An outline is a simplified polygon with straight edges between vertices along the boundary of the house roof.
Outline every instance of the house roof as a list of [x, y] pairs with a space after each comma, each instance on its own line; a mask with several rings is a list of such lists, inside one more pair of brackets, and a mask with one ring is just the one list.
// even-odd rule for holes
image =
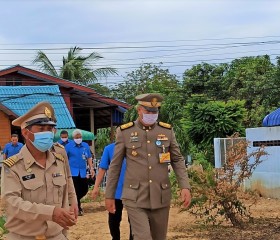
[[4, 111], [7, 114], [16, 118], [24, 114], [31, 108], [39, 102], [44, 101], [49, 101], [54, 108], [57, 120], [57, 128], [74, 128], [76, 127], [68, 109], [57, 85], [52, 85], [50, 86], [0, 86], [0, 109]]
[[[60, 90], [62, 94], [69, 94], [72, 104], [71, 108], [74, 112], [74, 118], [78, 115], [82, 118], [83, 121], [76, 122], [78, 127], [84, 129], [89, 129], [84, 119], [90, 119], [89, 113], [92, 109], [94, 112], [94, 123], [95, 129], [112, 126], [111, 124], [116, 125], [114, 126], [121, 124], [123, 119], [123, 111], [120, 111], [120, 107], [125, 110], [131, 108], [131, 105], [121, 101], [111, 98], [102, 95], [98, 93], [93, 89], [83, 85], [70, 81], [56, 77], [31, 69], [18, 65], [1, 70], [0, 71], [0, 78], [6, 78], [6, 76], [16, 74], [33, 78], [42, 82], [42, 85], [59, 85]], [[114, 116], [112, 117], [112, 112]]]
[[93, 89], [83, 85], [67, 80], [52, 76], [35, 70], [24, 67], [20, 65], [16, 65], [5, 69], [0, 70], [0, 77], [12, 73], [17, 73], [31, 77], [40, 80], [51, 83], [56, 84], [61, 86], [63, 82], [63, 87], [71, 89], [71, 93], [76, 94], [76, 96], [83, 105], [90, 104], [88, 107], [94, 107], [83, 97], [90, 98], [96, 102], [94, 109], [95, 108], [102, 108], [110, 106], [114, 106], [118, 107], [119, 106], [127, 109], [131, 107], [130, 105], [124, 102], [111, 98], [102, 95], [98, 93]]

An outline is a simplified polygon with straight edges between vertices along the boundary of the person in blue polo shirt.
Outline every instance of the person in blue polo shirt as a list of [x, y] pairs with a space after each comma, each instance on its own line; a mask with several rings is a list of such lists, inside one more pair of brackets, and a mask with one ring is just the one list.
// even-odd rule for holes
[[[121, 172], [119, 178], [117, 187], [115, 195], [115, 202], [116, 210], [114, 214], [109, 212], [109, 217], [108, 221], [109, 225], [110, 233], [112, 237], [112, 240], [120, 240], [120, 223], [122, 219], [122, 213], [123, 207], [122, 200], [121, 200], [123, 184], [125, 176], [126, 165], [126, 161], [124, 159], [122, 166]], [[106, 172], [109, 168], [109, 166], [112, 160], [115, 146], [115, 143], [111, 143], [105, 147], [103, 152], [99, 166], [98, 172], [95, 183], [94, 188], [92, 192], [92, 196], [93, 200], [95, 200], [99, 193], [99, 186], [103, 179]], [[133, 240], [131, 229], [130, 227], [130, 233], [129, 240]]]
[[88, 144], [82, 141], [82, 133], [80, 129], [75, 129], [72, 134], [74, 141], [69, 143], [65, 145], [65, 148], [69, 161], [70, 168], [73, 181], [77, 197], [78, 206], [79, 210], [79, 216], [83, 216], [83, 211], [81, 207], [81, 199], [87, 194], [88, 190], [88, 182], [86, 177], [87, 171], [87, 165], [88, 165], [92, 179], [94, 176], [94, 171], [93, 166], [92, 155]]
[[60, 138], [57, 142], [65, 147], [65, 145], [66, 145], [71, 142], [73, 142], [73, 140], [70, 140], [68, 137], [68, 132], [66, 130], [62, 130], [60, 133]]
[[3, 151], [4, 155], [3, 154], [3, 159], [6, 159], [18, 153], [19, 153], [19, 152], [23, 146], [23, 144], [19, 142], [18, 141], [18, 135], [16, 134], [12, 134], [11, 137], [11, 142], [6, 144]]

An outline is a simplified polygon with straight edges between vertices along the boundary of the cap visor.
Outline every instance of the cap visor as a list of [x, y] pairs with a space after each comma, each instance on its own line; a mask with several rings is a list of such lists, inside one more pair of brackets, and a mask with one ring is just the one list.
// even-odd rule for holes
[[49, 125], [56, 126], [57, 124], [55, 122], [51, 121], [48, 121], [44, 122], [35, 122], [30, 125]]
[[148, 107], [142, 105], [147, 111], [152, 112], [158, 112], [158, 108], [154, 108]]

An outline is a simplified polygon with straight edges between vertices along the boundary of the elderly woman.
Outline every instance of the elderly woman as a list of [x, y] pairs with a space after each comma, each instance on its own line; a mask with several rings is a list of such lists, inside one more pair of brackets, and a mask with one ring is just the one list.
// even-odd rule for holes
[[91, 177], [94, 177], [94, 172], [92, 159], [92, 155], [88, 144], [82, 141], [82, 133], [80, 130], [76, 129], [72, 134], [74, 141], [69, 143], [64, 147], [67, 153], [73, 181], [77, 197], [78, 204], [79, 210], [79, 216], [83, 216], [83, 211], [81, 207], [81, 199], [87, 194], [88, 190], [88, 184], [86, 176], [87, 172], [87, 164], [90, 170]]

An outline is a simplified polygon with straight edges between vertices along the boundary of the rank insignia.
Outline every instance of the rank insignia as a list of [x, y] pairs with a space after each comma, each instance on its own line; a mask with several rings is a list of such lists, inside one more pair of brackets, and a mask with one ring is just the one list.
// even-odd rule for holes
[[165, 141], [163, 140], [167, 140], [169, 139], [165, 136], [167, 135], [161, 134], [160, 134], [157, 136], [157, 140], [163, 141], [161, 140]]
[[31, 167], [30, 169], [29, 167], [27, 170], [28, 173], [31, 173], [32, 171]]
[[134, 157], [137, 156], [138, 153], [134, 150], [132, 150], [132, 154]]
[[165, 128], [170, 129], [173, 127], [169, 124], [163, 122], [159, 122], [158, 125]]
[[130, 142], [138, 142], [138, 133], [136, 132], [132, 132], [130, 138]]
[[10, 157], [3, 161], [3, 162], [6, 166], [11, 167], [21, 159], [22, 158], [20, 158], [16, 155], [14, 155]]
[[53, 154], [58, 160], [63, 161], [65, 160], [62, 154], [56, 153], [57, 152], [52, 152]]
[[36, 178], [35, 177], [35, 174], [28, 174], [30, 175], [22, 176], [22, 180], [25, 181], [32, 179]]
[[129, 122], [129, 123], [124, 124], [119, 127], [121, 128], [119, 129], [124, 130], [133, 126], [135, 124], [133, 122]]

